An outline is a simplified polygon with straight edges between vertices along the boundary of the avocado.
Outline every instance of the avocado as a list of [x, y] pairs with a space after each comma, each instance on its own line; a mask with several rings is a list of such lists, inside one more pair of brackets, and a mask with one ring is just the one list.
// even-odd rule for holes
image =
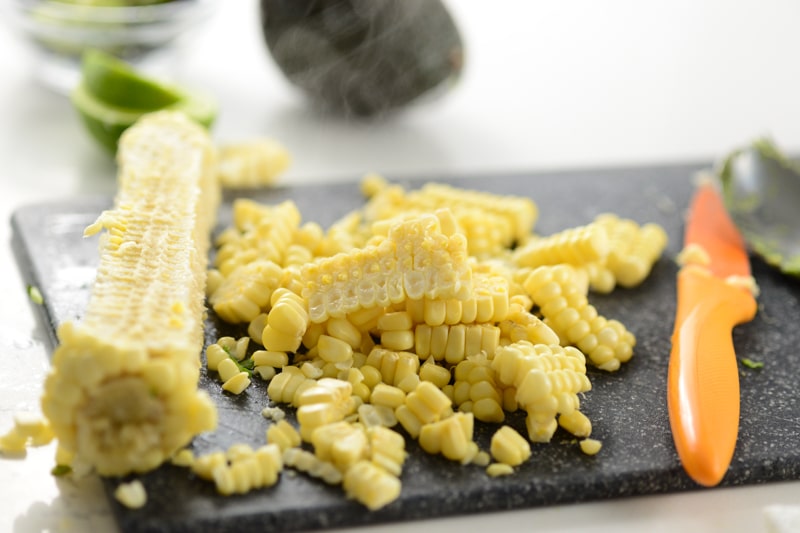
[[372, 117], [382, 115], [406, 105], [438, 87], [448, 88], [462, 72], [464, 51], [460, 33], [448, 10], [440, 0], [260, 0], [261, 25], [266, 46], [278, 67], [292, 84], [301, 89], [314, 105], [345, 116]]

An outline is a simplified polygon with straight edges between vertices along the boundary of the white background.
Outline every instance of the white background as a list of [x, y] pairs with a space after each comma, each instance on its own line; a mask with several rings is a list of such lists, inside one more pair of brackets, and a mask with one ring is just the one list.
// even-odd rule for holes
[[[595, 1], [453, 0], [449, 3], [467, 42], [467, 69], [457, 86], [443, 98], [411, 109], [387, 123], [369, 124], [319, 120], [285, 82], [265, 52], [254, 0], [228, 0], [183, 52], [173, 78], [215, 94], [223, 110], [213, 133], [219, 142], [267, 135], [285, 142], [295, 158], [283, 180], [287, 183], [355, 180], [368, 170], [388, 175], [490, 175], [501, 172], [711, 160], [757, 136], [770, 134], [787, 152], [800, 153], [800, 3], [792, 1]], [[8, 27], [0, 27], [0, 268], [0, 432], [10, 427], [13, 412], [38, 409], [39, 386], [48, 366], [42, 332], [32, 314], [10, 249], [8, 220], [13, 209], [25, 203], [89, 193], [110, 193], [115, 189], [113, 163], [85, 136], [66, 98], [42, 87], [35, 79], [35, 62]], [[800, 502], [800, 481], [755, 487], [710, 490], [416, 523], [387, 525], [383, 531], [500, 529], [506, 531], [605, 531], [619, 533], [639, 531], [766, 531], [765, 506]], [[0, 459], [0, 532], [115, 530], [95, 479], [57, 484], [49, 474], [53, 448], [31, 450], [26, 461]]]

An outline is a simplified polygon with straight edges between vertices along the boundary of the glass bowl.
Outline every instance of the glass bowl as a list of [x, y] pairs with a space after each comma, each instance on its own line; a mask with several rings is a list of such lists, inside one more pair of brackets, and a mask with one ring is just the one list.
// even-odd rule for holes
[[3, 21], [10, 25], [27, 43], [33, 54], [37, 76], [48, 86], [61, 92], [68, 92], [80, 78], [80, 58], [86, 48], [97, 48], [114, 55], [143, 70], [152, 71], [165, 70], [183, 40], [209, 18], [218, 4], [216, 0], [122, 0], [0, 0], [0, 10], [3, 14]]

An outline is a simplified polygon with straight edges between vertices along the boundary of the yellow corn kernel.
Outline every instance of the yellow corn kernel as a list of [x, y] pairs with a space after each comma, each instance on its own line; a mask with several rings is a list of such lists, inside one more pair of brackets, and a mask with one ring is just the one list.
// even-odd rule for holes
[[394, 427], [398, 422], [394, 410], [394, 408], [382, 405], [370, 404], [364, 404], [359, 406], [357, 410], [358, 416], [358, 420], [363, 426], [368, 428], [373, 426]]
[[258, 350], [253, 353], [251, 357], [255, 366], [267, 366], [275, 368], [282, 368], [288, 365], [289, 361], [288, 353], [284, 352], [280, 352], [264, 350]]
[[[611, 371], [617, 370], [621, 363], [629, 361], [636, 338], [620, 323], [597, 315], [597, 311], [588, 301], [585, 295], [574, 289], [575, 270], [565, 265], [540, 267], [533, 270], [524, 283], [525, 288], [538, 304], [547, 324], [567, 343], [577, 346], [585, 353], [591, 363], [601, 369]], [[562, 297], [567, 306], [549, 307], [550, 302], [560, 301]], [[551, 287], [546, 292], [543, 287]]]
[[289, 335], [275, 329], [268, 325], [266, 325], [262, 333], [262, 345], [269, 351], [296, 352], [302, 341], [302, 337]]
[[276, 141], [271, 139], [261, 138], [219, 146], [219, 180], [223, 187], [236, 188], [244, 188], [259, 187], [273, 184], [279, 175], [284, 172], [289, 165], [291, 159], [286, 148]]
[[269, 382], [267, 391], [269, 398], [273, 401], [279, 403], [287, 403], [291, 404], [294, 400], [294, 396], [299, 387], [307, 379], [298, 368], [291, 366], [287, 366]]
[[344, 316], [339, 318], [330, 318], [326, 324], [327, 334], [333, 337], [341, 340], [347, 343], [355, 350], [359, 349], [362, 343], [362, 332]]
[[269, 366], [254, 366], [253, 371], [264, 381], [269, 381], [277, 374], [277, 370], [273, 367]]
[[499, 348], [491, 364], [500, 385], [514, 388], [516, 392], [516, 401], [529, 413], [526, 420], [530, 440], [537, 442], [548, 442], [557, 427], [556, 417], [561, 410], [573, 411], [579, 403], [576, 395], [591, 389], [591, 384], [586, 376], [583, 354], [573, 347], [562, 347], [558, 345], [534, 345], [526, 341], [519, 342]]
[[497, 477], [514, 474], [514, 471], [512, 466], [504, 463], [492, 463], [486, 467], [486, 473], [491, 477]]
[[344, 473], [343, 486], [348, 496], [355, 499], [364, 505], [370, 510], [377, 510], [392, 502], [399, 497], [401, 490], [401, 481], [395, 476], [369, 461], [362, 459]]
[[394, 409], [405, 403], [406, 393], [399, 388], [382, 383], [378, 383], [372, 390], [371, 398], [370, 402], [374, 405], [390, 407]]
[[[548, 325], [536, 316], [521, 307], [512, 306], [505, 320], [501, 321], [498, 326], [500, 335], [508, 339], [512, 342], [517, 342], [523, 340], [528, 341], [534, 344], [544, 344], [548, 345], [560, 343], [559, 335]], [[494, 342], [494, 336], [491, 341]]]
[[220, 345], [215, 343], [208, 346], [206, 350], [206, 356], [207, 368], [210, 370], [217, 371], [219, 363], [226, 359], [229, 359], [229, 355]]
[[359, 368], [364, 378], [363, 383], [371, 389], [375, 389], [374, 388], [377, 384], [382, 383], [382, 376], [379, 369], [373, 366], [365, 364]]
[[268, 321], [266, 313], [261, 313], [249, 322], [247, 330], [248, 335], [252, 341], [260, 345], [262, 341], [263, 330], [266, 326]]
[[417, 374], [409, 374], [404, 377], [397, 382], [397, 387], [399, 388], [408, 394], [414, 391], [418, 386], [421, 380]]
[[281, 268], [272, 261], [264, 260], [255, 260], [233, 270], [224, 278], [215, 292], [210, 295], [209, 302], [216, 313], [226, 322], [235, 323], [248, 322], [252, 320], [267, 308], [272, 294], [281, 275]]
[[227, 391], [237, 395], [244, 391], [251, 383], [247, 372], [239, 372], [223, 382], [222, 388]]
[[127, 508], [134, 509], [138, 509], [144, 507], [147, 502], [147, 494], [143, 484], [137, 479], [132, 481], [118, 485], [114, 492], [115, 499]]
[[305, 332], [308, 325], [308, 315], [305, 309], [293, 299], [288, 296], [283, 298], [279, 298], [268, 313], [268, 325], [274, 329], [289, 336], [301, 338]]
[[587, 416], [576, 409], [570, 412], [561, 414], [558, 419], [558, 424], [570, 433], [577, 437], [588, 437], [591, 433], [592, 426], [591, 422]]
[[302, 440], [300, 435], [294, 427], [283, 418], [276, 423], [269, 426], [266, 432], [266, 439], [268, 443], [274, 443], [283, 451], [289, 448], [300, 446]]
[[352, 361], [353, 355], [353, 349], [348, 343], [340, 339], [335, 338], [328, 335], [321, 335], [318, 340], [317, 348], [319, 356], [326, 362], [339, 363], [347, 361]]
[[312, 349], [316, 347], [320, 336], [326, 333], [326, 325], [321, 323], [309, 323], [305, 333], [302, 335], [302, 345], [309, 349]]
[[473, 434], [474, 421], [472, 413], [458, 412], [442, 420], [424, 424], [421, 428], [419, 436], [420, 446], [427, 452], [433, 454], [440, 453], [447, 458], [454, 461], [464, 461], [472, 458], [477, 451], [469, 444], [474, 444], [472, 440]]
[[286, 414], [284, 410], [279, 407], [275, 406], [267, 406], [262, 409], [261, 414], [265, 419], [270, 420], [277, 422], [285, 419]]
[[176, 466], [179, 466], [189, 468], [193, 465], [195, 458], [192, 450], [184, 448], [186, 449], [179, 450], [171, 459], [171, 463]]
[[602, 446], [602, 442], [598, 440], [589, 438], [585, 438], [580, 441], [579, 445], [582, 452], [587, 455], [595, 455], [600, 452]]
[[455, 381], [453, 388], [453, 400], [456, 405], [460, 406], [470, 400], [470, 390], [471, 386], [468, 381]]
[[431, 299], [424, 299], [423, 316], [424, 321], [428, 326], [435, 327], [444, 324], [447, 313], [447, 305], [445, 300]]
[[347, 319], [361, 332], [369, 332], [369, 331], [377, 328], [377, 320], [386, 313], [385, 309], [380, 306], [371, 306], [369, 307], [365, 307], [347, 315]]
[[38, 414], [32, 413], [16, 413], [14, 416], [14, 431], [27, 440], [27, 444], [34, 446], [39, 446], [47, 444], [53, 440], [54, 434], [49, 421]]
[[342, 482], [342, 473], [331, 463], [322, 461], [312, 453], [297, 447], [288, 449], [283, 452], [283, 461], [286, 466], [290, 466], [321, 480], [330, 485], [335, 485]]
[[355, 425], [342, 421], [321, 426], [312, 431], [311, 440], [316, 455], [320, 460], [330, 462], [336, 466], [340, 471], [345, 472], [357, 462], [369, 458], [369, 442], [365, 431], [363, 427]]
[[295, 204], [291, 201], [286, 201], [274, 206], [266, 206], [245, 198], [239, 198], [233, 201], [233, 219], [237, 232], [220, 245], [214, 261], [221, 273], [227, 276], [230, 272], [244, 264], [257, 260], [268, 260], [280, 265], [287, 247], [291, 244], [292, 238], [300, 223], [300, 214]]
[[373, 173], [369, 173], [362, 177], [360, 184], [361, 193], [368, 198], [373, 196], [384, 190], [388, 187], [388, 183], [383, 177], [378, 174]]
[[395, 415], [398, 421], [410, 436], [415, 439], [419, 436], [421, 430], [422, 424], [415, 414], [414, 414], [405, 403], [399, 406], [395, 410]]
[[227, 336], [218, 339], [216, 343], [218, 345], [227, 353], [232, 357], [238, 361], [242, 361], [246, 356], [249, 343], [249, 337], [244, 337], [237, 339]]
[[419, 372], [419, 376], [422, 381], [427, 381], [433, 383], [437, 388], [442, 389], [450, 382], [451, 378], [450, 371], [445, 367], [436, 364], [434, 358], [429, 358], [425, 363], [420, 366]]
[[219, 377], [222, 382], [226, 382], [232, 378], [240, 372], [239, 368], [233, 360], [228, 357], [219, 363], [217, 369]]
[[510, 426], [503, 426], [494, 433], [491, 439], [490, 449], [492, 457], [497, 461], [512, 466], [518, 466], [530, 458], [531, 450], [529, 442]]
[[14, 427], [0, 437], [0, 453], [7, 455], [25, 455], [28, 439], [27, 437], [20, 433], [18, 429]]
[[224, 279], [224, 277], [218, 270], [210, 267], [207, 271], [206, 284], [205, 292], [207, 298], [216, 292], [222, 283]]
[[399, 477], [402, 472], [403, 465], [407, 456], [405, 449], [405, 440], [402, 435], [384, 426], [373, 426], [366, 429], [370, 444], [370, 461], [377, 465], [393, 475]]
[[420, 382], [416, 389], [407, 395], [406, 400], [406, 405], [413, 414], [424, 424], [434, 422], [447, 416], [452, 412], [450, 399], [430, 382]]
[[640, 226], [630, 219], [623, 219], [611, 214], [604, 214], [596, 217], [596, 222], [605, 227], [609, 235], [610, 249], [605, 264], [614, 276], [617, 283], [624, 287], [633, 287], [639, 285], [649, 274], [655, 261], [659, 258], [668, 242], [668, 236], [661, 226], [651, 223]]
[[403, 331], [410, 330], [413, 325], [411, 315], [406, 311], [397, 311], [384, 314], [378, 318], [376, 326], [379, 331]]
[[409, 330], [390, 330], [381, 332], [380, 342], [383, 347], [390, 350], [401, 351], [413, 348], [415, 343], [415, 336], [413, 331]]
[[192, 471], [197, 475], [203, 479], [209, 480], [213, 480], [213, 472], [219, 468], [227, 466], [227, 460], [224, 452], [218, 451], [197, 457], [191, 466]]
[[490, 398], [484, 398], [472, 401], [472, 406], [471, 411], [477, 420], [492, 423], [502, 423], [505, 419], [505, 414], [501, 405], [497, 400]]

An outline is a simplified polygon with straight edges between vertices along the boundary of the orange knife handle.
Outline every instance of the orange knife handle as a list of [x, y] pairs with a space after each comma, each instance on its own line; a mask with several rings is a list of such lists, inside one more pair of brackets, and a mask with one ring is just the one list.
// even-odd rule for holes
[[698, 483], [705, 486], [716, 486], [726, 473], [733, 455], [738, 432], [739, 416], [739, 391], [738, 368], [732, 338], [733, 326], [753, 319], [757, 308], [755, 299], [747, 290], [733, 286], [710, 274], [708, 270], [697, 266], [686, 266], [679, 271], [678, 278], [677, 312], [668, 371], [668, 408], [673, 437], [678, 454], [688, 475]]

